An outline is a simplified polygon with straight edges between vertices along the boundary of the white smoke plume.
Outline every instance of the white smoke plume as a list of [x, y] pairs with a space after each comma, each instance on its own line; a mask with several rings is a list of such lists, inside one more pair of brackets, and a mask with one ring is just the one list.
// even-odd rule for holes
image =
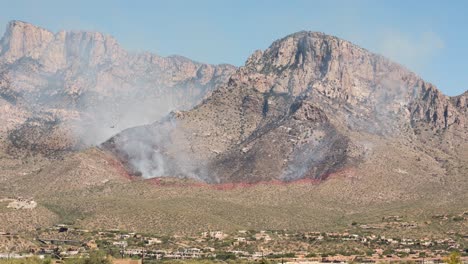
[[[122, 49], [113, 37], [96, 32], [66, 31], [55, 33], [21, 21], [12, 21], [0, 43], [0, 97], [24, 111], [15, 128], [7, 133], [17, 135], [8, 138], [21, 138], [21, 147], [50, 156], [67, 151], [81, 149], [91, 146], [97, 146], [125, 129], [154, 123], [175, 110], [186, 110], [195, 105], [220, 83], [224, 83], [234, 70], [235, 66], [202, 64], [179, 56], [162, 57], [148, 53], [131, 53]], [[152, 133], [132, 135], [136, 140], [129, 141], [125, 140], [118, 141], [119, 147], [131, 157], [130, 163], [145, 177], [156, 177], [168, 175], [175, 172], [174, 168], [168, 165], [162, 152], [167, 141], [167, 134], [170, 129], [159, 134]], [[191, 166], [182, 165], [191, 161], [182, 153], [176, 153], [172, 158], [182, 162], [179, 172], [186, 170], [189, 176]]]

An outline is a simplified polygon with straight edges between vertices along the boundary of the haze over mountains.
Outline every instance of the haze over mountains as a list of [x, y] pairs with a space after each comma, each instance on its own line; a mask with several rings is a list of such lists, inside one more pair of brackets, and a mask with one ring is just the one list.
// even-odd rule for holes
[[[173, 175], [200, 178], [208, 182], [251, 182], [275, 180], [292, 180], [305, 178], [324, 179], [330, 174], [344, 168], [356, 166], [372, 156], [373, 146], [384, 140], [404, 145], [423, 145], [422, 141], [432, 138], [444, 138], [443, 148], [454, 156], [466, 146], [466, 94], [455, 98], [446, 97], [435, 87], [399, 65], [338, 38], [314, 32], [299, 32], [276, 41], [266, 51], [258, 51], [248, 59], [245, 66], [236, 71], [225, 85], [215, 91], [210, 97], [190, 111], [178, 113], [163, 122], [125, 131], [111, 140], [116, 146], [106, 146], [123, 154], [122, 158], [124, 162], [128, 160], [131, 168], [147, 177]], [[153, 146], [143, 151], [141, 147], [133, 148], [140, 145]], [[426, 133], [421, 134], [420, 130], [430, 131], [430, 136]], [[372, 136], [376, 139], [365, 139]]]
[[21, 21], [11, 21], [8, 26], [0, 44], [1, 78], [2, 117], [7, 125], [3, 127], [2, 133], [9, 132], [13, 143], [17, 147], [44, 152], [68, 150], [100, 143], [119, 131], [129, 127], [153, 122], [174, 109], [187, 109], [197, 103], [217, 85], [226, 81], [234, 67], [229, 65], [213, 66], [192, 61], [186, 58], [175, 56], [165, 58], [152, 54], [132, 54], [122, 49], [114, 38], [97, 32], [62, 32], [54, 33]]
[[[116, 222], [124, 228], [142, 230], [183, 228], [197, 230], [207, 225], [217, 228], [311, 228], [360, 217], [365, 209], [378, 220], [378, 212], [403, 210], [410, 215], [421, 211], [466, 210], [468, 179], [467, 93], [454, 97], [445, 96], [434, 86], [400, 65], [339, 38], [316, 32], [297, 32], [274, 42], [268, 49], [253, 53], [242, 67], [201, 64], [179, 56], [162, 57], [152, 54], [133, 54], [123, 50], [113, 38], [100, 33], [80, 32], [51, 32], [24, 22], [12, 21], [0, 43], [0, 118], [1, 122], [0, 191], [5, 196], [23, 195], [34, 196], [38, 201], [38, 210], [22, 214], [39, 214], [37, 221], [23, 228], [45, 225], [62, 220], [70, 211], [80, 225], [102, 228]], [[267, 183], [240, 190], [216, 191], [199, 183], [245, 185]], [[175, 185], [167, 189], [151, 184], [160, 182], [148, 178], [175, 179]], [[182, 220], [195, 214], [202, 224], [194, 226]], [[4, 214], [0, 218], [13, 228], [16, 224]], [[130, 208], [136, 211], [128, 212], [115, 207]], [[170, 222], [175, 213], [181, 220]], [[290, 212], [298, 217], [291, 221]], [[319, 214], [331, 222], [325, 223]]]

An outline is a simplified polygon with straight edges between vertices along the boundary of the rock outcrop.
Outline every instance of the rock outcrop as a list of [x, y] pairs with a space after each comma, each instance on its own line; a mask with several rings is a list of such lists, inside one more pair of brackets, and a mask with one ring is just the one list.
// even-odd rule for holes
[[[451, 98], [444, 95], [434, 86], [400, 65], [342, 39], [316, 32], [299, 32], [276, 41], [267, 50], [254, 52], [239, 69], [229, 65], [210, 65], [198, 63], [179, 56], [162, 57], [148, 53], [130, 53], [121, 48], [115, 39], [102, 33], [69, 31], [53, 32], [19, 21], [12, 21], [1, 41], [0, 58], [0, 106], [3, 110], [0, 115], [5, 125], [0, 130], [0, 138], [9, 153], [17, 156], [41, 153], [47, 156], [59, 156], [65, 152], [100, 143], [119, 132], [102, 146], [116, 155], [132, 174], [147, 177], [187, 177], [212, 183], [225, 182], [254, 182], [276, 180], [286, 181], [307, 178], [315, 180], [326, 179], [335, 172], [362, 164], [371, 157], [370, 145], [385, 141], [403, 145], [414, 144], [419, 148], [428, 147], [445, 151], [447, 155], [455, 155], [466, 146], [467, 94]], [[178, 110], [167, 116], [171, 110]]]
[[[64, 31], [54, 33], [42, 28], [20, 21], [13, 21], [8, 24], [6, 32], [0, 42], [0, 106], [8, 109], [0, 115], [1, 121], [9, 124], [1, 136], [7, 139], [6, 133], [11, 135], [7, 138], [15, 138], [20, 134], [24, 141], [36, 141], [39, 136], [41, 142], [70, 142], [58, 148], [68, 150], [100, 143], [116, 133], [126, 128], [153, 122], [173, 110], [188, 109], [199, 102], [217, 86], [227, 81], [235, 67], [228, 65], [211, 65], [195, 62], [180, 56], [161, 57], [150, 53], [130, 53], [123, 49], [113, 37], [98, 32]], [[41, 150], [46, 153], [59, 145], [36, 144], [20, 144], [29, 150]], [[74, 139], [69, 141], [70, 134], [56, 133], [47, 131], [70, 131]], [[54, 120], [54, 128], [50, 128], [51, 122], [39, 122], [50, 118]], [[35, 131], [28, 139], [28, 131]], [[13, 144], [16, 149], [18, 144]]]
[[[149, 126], [127, 130], [104, 144], [104, 148], [110, 149], [120, 157], [124, 154], [126, 163], [131, 171], [138, 171], [146, 177], [174, 175], [182, 177], [191, 177], [210, 182], [254, 182], [274, 180], [325, 179], [331, 174], [345, 168], [360, 165], [368, 156], [366, 138], [389, 140], [398, 144], [411, 144], [429, 135], [418, 135], [420, 130], [457, 135], [452, 140], [459, 142], [466, 141], [466, 111], [465, 96], [453, 98], [444, 95], [434, 86], [403, 67], [381, 56], [372, 53], [344, 40], [316, 32], [299, 32], [276, 41], [266, 51], [257, 51], [232, 75], [227, 84], [218, 89], [208, 98], [192, 110], [176, 114], [167, 120]], [[142, 152], [135, 153], [132, 148], [142, 144], [151, 147]], [[165, 134], [163, 142], [159, 139], [161, 134]]]

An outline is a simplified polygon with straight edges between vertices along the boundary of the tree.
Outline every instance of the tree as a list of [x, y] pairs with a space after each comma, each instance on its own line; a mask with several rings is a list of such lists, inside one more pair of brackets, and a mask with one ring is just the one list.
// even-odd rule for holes
[[106, 256], [104, 252], [96, 250], [91, 252], [88, 258], [74, 258], [66, 259], [65, 262], [67, 264], [111, 264], [111, 259]]
[[111, 264], [111, 260], [107, 257], [105, 253], [101, 251], [92, 251], [89, 258], [85, 260], [85, 264]]
[[216, 259], [227, 261], [225, 260], [234, 260], [236, 259], [236, 255], [232, 253], [228, 252], [220, 252], [216, 254]]
[[450, 264], [459, 264], [463, 263], [461, 261], [460, 253], [455, 251], [454, 250], [449, 256], [444, 259], [444, 262]]

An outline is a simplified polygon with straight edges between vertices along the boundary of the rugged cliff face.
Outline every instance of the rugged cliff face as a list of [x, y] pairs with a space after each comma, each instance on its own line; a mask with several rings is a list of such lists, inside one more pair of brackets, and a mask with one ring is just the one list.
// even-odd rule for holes
[[[247, 60], [246, 65], [235, 72], [226, 84], [217, 90], [193, 110], [175, 113], [166, 120], [149, 126], [132, 129], [123, 132], [104, 144], [104, 148], [110, 149], [122, 159], [131, 171], [146, 177], [165, 176], [191, 177], [210, 182], [253, 182], [275, 180], [290, 180], [306, 178], [323, 179], [336, 172], [346, 168], [357, 166], [369, 159], [369, 145], [389, 140], [398, 144], [421, 144], [421, 140], [443, 135], [455, 144], [466, 144], [466, 110], [465, 95], [455, 98], [449, 98], [410, 71], [395, 63], [338, 38], [315, 32], [299, 32], [274, 42], [266, 51], [257, 51]], [[150, 147], [144, 148], [136, 147], [142, 145]]]
[[431, 84], [424, 81], [413, 73], [399, 65], [381, 56], [371, 53], [344, 40], [334, 37], [315, 32], [300, 32], [277, 41], [268, 49], [263, 52], [259, 51], [250, 57], [244, 68], [240, 70], [237, 78], [232, 78], [240, 85], [252, 85], [261, 92], [269, 92], [286, 93], [296, 96], [308, 92], [315, 91], [338, 102], [362, 108], [380, 108], [384, 112], [400, 114], [407, 121], [423, 120], [430, 123], [434, 128], [447, 128], [455, 123], [464, 126], [465, 115], [459, 112], [450, 101], [450, 98], [444, 95]]
[[[161, 57], [150, 54], [131, 54], [120, 48], [112, 38], [98, 33], [72, 32], [52, 33], [22, 22], [12, 22], [1, 43], [0, 60], [0, 142], [6, 143], [9, 153], [5, 154], [0, 143], [0, 193], [5, 196], [33, 196], [39, 207], [32, 211], [0, 211], [0, 221], [7, 230], [33, 229], [72, 219], [81, 229], [104, 230], [115, 228], [148, 232], [201, 232], [209, 228], [215, 230], [245, 229], [274, 230], [288, 229], [325, 231], [350, 228], [351, 223], [381, 223], [383, 216], [400, 215], [408, 222], [418, 221], [417, 229], [385, 228], [382, 232], [412, 232], [433, 236], [432, 228], [445, 237], [447, 232], [463, 233], [463, 222], [446, 221], [455, 225], [441, 226], [431, 217], [438, 214], [461, 215], [466, 209], [468, 177], [467, 93], [454, 97], [444, 96], [436, 87], [399, 65], [338, 38], [315, 32], [299, 32], [274, 42], [267, 50], [255, 52], [240, 69], [225, 65], [216, 66], [201, 64], [179, 57]], [[96, 148], [64, 154], [64, 150], [90, 145], [115, 133], [119, 133]], [[146, 179], [154, 177], [174, 177], [190, 179]], [[43, 153], [60, 159], [41, 158], [37, 153]], [[227, 184], [206, 185], [199, 182]], [[25, 155], [19, 159], [11, 154]], [[268, 184], [249, 184], [264, 181]], [[164, 114], [174, 108], [179, 110]]]
[[[324, 179], [339, 171], [359, 166], [372, 158], [372, 147], [385, 141], [401, 145], [413, 145], [423, 154], [439, 148], [459, 162], [465, 160], [467, 104], [466, 94], [451, 98], [442, 94], [437, 88], [403, 67], [344, 40], [316, 32], [299, 32], [274, 42], [267, 50], [254, 52], [247, 60], [245, 66], [238, 69], [228, 65], [205, 65], [179, 56], [163, 57], [148, 53], [133, 54], [123, 50], [112, 37], [100, 33], [82, 32], [51, 32], [20, 21], [12, 21], [1, 41], [0, 58], [0, 117], [5, 125], [0, 128], [1, 141], [9, 154], [18, 155], [43, 153], [48, 156], [60, 156], [64, 152], [100, 143], [119, 132], [102, 147], [111, 150], [124, 164], [131, 173], [145, 177], [187, 177], [212, 183], [227, 182], [254, 182], [276, 180], [287, 181], [305, 178], [316, 180]], [[140, 127], [132, 127], [153, 122], [165, 116], [164, 120]], [[167, 116], [168, 111], [181, 109]]]
[[195, 62], [181, 56], [162, 57], [148, 53], [130, 53], [121, 48], [115, 39], [110, 36], [95, 32], [87, 32], [63, 31], [55, 33], [21, 21], [11, 21], [8, 26], [5, 34], [0, 42], [0, 102], [2, 123], [7, 125], [1, 128], [2, 137], [13, 144], [15, 152], [18, 148], [37, 151], [48, 154], [100, 143], [116, 133], [126, 128], [153, 122], [174, 109], [187, 109], [199, 102], [217, 86], [227, 80], [236, 67], [228, 65], [209, 65]]

